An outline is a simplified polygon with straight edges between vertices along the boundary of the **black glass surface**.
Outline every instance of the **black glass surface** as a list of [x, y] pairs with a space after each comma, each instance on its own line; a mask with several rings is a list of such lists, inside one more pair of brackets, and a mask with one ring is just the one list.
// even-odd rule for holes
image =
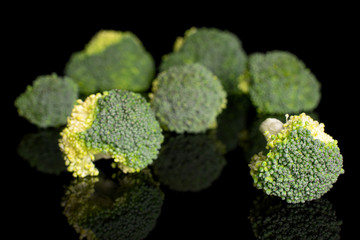
[[[358, 137], [357, 96], [353, 92], [355, 76], [350, 76], [344, 54], [350, 50], [346, 40], [351, 38], [346, 30], [329, 23], [313, 22], [300, 23], [291, 28], [279, 25], [277, 21], [265, 21], [256, 28], [236, 23], [234, 18], [230, 22], [221, 23], [214, 20], [177, 23], [169, 27], [161, 21], [133, 24], [126, 22], [100, 23], [92, 19], [87, 23], [54, 23], [50, 26], [42, 24], [42, 20], [33, 20], [22, 25], [23, 35], [12, 31], [18, 51], [16, 60], [10, 60], [20, 68], [12, 71], [10, 96], [6, 104], [9, 117], [3, 133], [9, 141], [3, 146], [5, 151], [11, 150], [11, 154], [3, 154], [4, 187], [2, 211], [6, 213], [4, 229], [12, 235], [12, 239], [22, 239], [32, 237], [38, 239], [78, 239], [82, 236], [89, 239], [318, 239], [356, 239], [354, 233], [359, 222], [357, 214], [358, 158], [356, 154]], [[56, 144], [59, 129], [39, 129], [17, 115], [13, 100], [39, 75], [55, 72], [62, 76], [65, 64], [72, 52], [81, 50], [90, 37], [100, 29], [113, 29], [134, 31], [142, 41], [148, 51], [152, 53], [158, 66], [161, 56], [171, 51], [176, 37], [183, 35], [184, 31], [194, 25], [226, 29], [238, 35], [247, 53], [277, 49], [290, 51], [303, 60], [322, 84], [322, 99], [314, 114], [319, 121], [325, 123], [325, 131], [338, 140], [341, 153], [343, 154], [345, 174], [341, 175], [331, 190], [320, 199], [303, 204], [287, 204], [279, 199], [267, 197], [253, 186], [248, 165], [251, 155], [264, 145], [263, 139], [257, 135], [256, 125], [260, 118], [247, 99], [235, 99], [218, 119], [218, 128], [202, 134], [167, 134], [160, 155], [153, 165], [136, 175], [125, 175], [109, 167], [111, 160], [100, 160], [96, 164], [101, 173], [98, 179], [75, 180], [66, 170]]]

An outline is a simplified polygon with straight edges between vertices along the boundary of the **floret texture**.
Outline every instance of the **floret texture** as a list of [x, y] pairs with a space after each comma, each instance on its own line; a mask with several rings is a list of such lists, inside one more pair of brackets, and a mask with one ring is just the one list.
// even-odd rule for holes
[[161, 64], [160, 68], [162, 71], [166, 70], [170, 67], [187, 64], [199, 63], [205, 66], [218, 76], [224, 88], [228, 94], [238, 93], [237, 86], [238, 78], [243, 73], [246, 68], [247, 56], [242, 47], [242, 43], [238, 37], [229, 31], [225, 31], [214, 28], [190, 28], [185, 34], [183, 38], [179, 37], [175, 43], [173, 52], [165, 56]]
[[[249, 56], [248, 71], [249, 87], [249, 93], [251, 100], [259, 113], [299, 113], [303, 111], [310, 111], [316, 108], [319, 103], [321, 97], [320, 88], [320, 83], [303, 62], [294, 55], [288, 52], [280, 51], [272, 51], [264, 54], [260, 53], [255, 53]], [[240, 82], [240, 85], [245, 82]]]
[[86, 46], [84, 50], [74, 53], [67, 64], [65, 70], [66, 75], [70, 76], [75, 80], [79, 87], [80, 93], [87, 95], [106, 90], [117, 89], [129, 90], [139, 92], [146, 91], [150, 88], [151, 82], [155, 73], [155, 65], [151, 54], [147, 52], [141, 42], [133, 33], [129, 32], [102, 30], [97, 33]]
[[110, 90], [112, 91], [90, 95], [85, 101], [78, 100], [78, 105], [75, 106], [69, 119], [67, 127], [62, 131], [59, 145], [65, 156], [65, 162], [68, 167], [68, 171], [73, 172], [74, 176], [84, 177], [88, 175], [95, 176], [99, 173], [93, 162], [99, 158], [114, 158], [113, 167], [117, 166], [124, 172], [136, 172], [148, 166], [156, 158], [163, 139], [162, 131], [159, 124], [156, 119], [154, 114], [146, 100], [139, 94], [124, 90]]
[[282, 130], [275, 135], [271, 135], [267, 132], [264, 133], [267, 137], [267, 152], [261, 152], [253, 156], [249, 165], [251, 175], [257, 188], [263, 189], [266, 194], [280, 197], [290, 203], [296, 203], [303, 202], [319, 198], [331, 189], [333, 185], [337, 180], [340, 174], [344, 173], [342, 156], [336, 140], [324, 132], [324, 126], [303, 113], [297, 116], [291, 116], [289, 120], [285, 123]]
[[154, 82], [152, 92], [150, 96], [151, 100], [151, 105], [156, 113], [156, 115], [164, 129], [180, 133], [188, 132], [191, 133], [197, 133], [206, 131], [207, 129], [216, 127], [216, 118], [226, 106], [226, 93], [217, 77], [209, 70], [205, 67], [199, 64], [188, 64], [190, 65], [176, 66], [171, 68], [159, 74], [157, 78]]
[[78, 86], [68, 77], [60, 77], [55, 74], [50, 75], [45, 75], [37, 77], [33, 82], [32, 85], [27, 86], [26, 91], [17, 97], [15, 101], [15, 105], [18, 111], [18, 114], [26, 119], [33, 124], [41, 128], [54, 127], [58, 127], [66, 124], [67, 118], [70, 114], [78, 96]]

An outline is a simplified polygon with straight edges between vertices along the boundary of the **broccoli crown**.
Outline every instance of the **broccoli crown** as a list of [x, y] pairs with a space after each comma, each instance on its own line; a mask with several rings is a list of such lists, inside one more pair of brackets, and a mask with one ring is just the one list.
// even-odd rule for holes
[[69, 77], [60, 77], [55, 74], [51, 75], [45, 75], [37, 77], [33, 82], [32, 85], [27, 86], [26, 91], [17, 97], [15, 101], [15, 105], [18, 111], [19, 115], [25, 118], [30, 122], [42, 128], [51, 127], [57, 127], [66, 124], [67, 118], [70, 114], [73, 107], [78, 96], [78, 87]]
[[249, 219], [256, 239], [291, 239], [306, 240], [329, 239], [333, 240], [340, 239], [340, 234], [342, 221], [337, 219], [336, 213], [331, 204], [327, 199], [321, 199], [301, 204], [289, 204], [282, 202], [280, 202], [268, 196], [261, 196], [256, 199], [250, 211]]
[[65, 161], [69, 171], [73, 172], [74, 176], [78, 176], [83, 177], [89, 175], [98, 175], [98, 171], [93, 163], [93, 161], [99, 158], [114, 158], [113, 165], [118, 167], [125, 172], [133, 172], [141, 170], [151, 163], [156, 158], [163, 139], [162, 131], [159, 124], [156, 119], [154, 114], [146, 100], [139, 94], [124, 90], [112, 90], [110, 91], [91, 95], [84, 101], [78, 100], [78, 105], [75, 106], [68, 120], [67, 127], [62, 131], [59, 145], [65, 156]]
[[67, 64], [65, 70], [66, 75], [70, 76], [75, 80], [79, 87], [80, 93], [87, 95], [100, 91], [104, 91], [114, 89], [118, 89], [129, 90], [139, 92], [148, 90], [155, 73], [155, 64], [151, 55], [147, 52], [138, 38], [133, 33], [108, 30], [102, 30], [95, 35], [85, 47], [82, 51], [74, 53]]
[[74, 180], [67, 188], [64, 196], [62, 200], [63, 212], [69, 223], [77, 232], [81, 234], [80, 238], [112, 240], [113, 239], [144, 239], [153, 229], [160, 214], [164, 196], [157, 183], [153, 179], [149, 171], [142, 172], [130, 175], [122, 175], [116, 179], [112, 180], [104, 177], [97, 177], [78, 179]]
[[63, 157], [61, 152], [58, 147], [59, 133], [60, 130], [51, 128], [51, 129], [42, 130], [38, 132], [25, 135], [20, 142], [17, 151], [17, 153], [33, 167], [39, 171], [44, 173], [53, 174], [57, 175], [66, 170]]
[[237, 88], [238, 78], [244, 71], [246, 67], [247, 56], [242, 47], [242, 44], [238, 37], [232, 33], [227, 31], [223, 31], [215, 28], [190, 28], [185, 34], [184, 38], [178, 38], [174, 45], [174, 51], [164, 57], [160, 67], [162, 71], [166, 70], [170, 67], [177, 65], [181, 65], [195, 63], [199, 63], [205, 66], [213, 72], [220, 80], [228, 94], [237, 93]]
[[159, 157], [154, 164], [154, 172], [162, 184], [167, 185], [170, 189], [178, 191], [189, 191], [196, 192], [207, 188], [219, 177], [226, 162], [225, 158], [223, 157], [221, 145], [214, 135], [206, 134], [197, 134], [193, 135], [178, 135], [170, 137], [169, 140], [160, 151]]
[[199, 64], [188, 64], [190, 65], [176, 66], [170, 68], [166, 71], [159, 74], [156, 80], [154, 80], [152, 92], [150, 96], [152, 106], [155, 111], [158, 118], [164, 129], [181, 133], [185, 132], [194, 133], [203, 132], [210, 128], [216, 127], [216, 117], [226, 106], [226, 93], [217, 77], [205, 67]]
[[[249, 94], [252, 102], [259, 113], [298, 113], [302, 111], [310, 111], [316, 108], [319, 103], [321, 97], [320, 88], [320, 84], [310, 70], [305, 67], [304, 63], [291, 53], [282, 51], [272, 51], [265, 54], [259, 53], [255, 53], [249, 56], [248, 69], [247, 77], [242, 78], [249, 80]], [[244, 82], [240, 82], [239, 87], [243, 87]]]
[[254, 185], [259, 189], [263, 189], [266, 194], [280, 197], [290, 203], [296, 203], [303, 202], [319, 198], [331, 189], [333, 185], [344, 171], [342, 167], [343, 163], [343, 158], [337, 145], [337, 141], [324, 132], [324, 124], [321, 124], [303, 113], [297, 116], [291, 116], [289, 120], [285, 123], [280, 131], [276, 134], [269, 134], [269, 130], [264, 132], [267, 137], [267, 153], [261, 152], [253, 156], [249, 165], [251, 170], [250, 173], [254, 181]]

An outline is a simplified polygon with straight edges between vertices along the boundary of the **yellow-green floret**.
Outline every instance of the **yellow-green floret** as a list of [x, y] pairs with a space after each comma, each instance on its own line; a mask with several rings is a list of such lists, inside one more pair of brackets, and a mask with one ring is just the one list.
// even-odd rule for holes
[[116, 89], [130, 90], [137, 92], [148, 91], [155, 72], [155, 66], [153, 58], [145, 49], [141, 42], [133, 33], [110, 30], [102, 30], [95, 35], [86, 46], [84, 50], [74, 53], [67, 64], [65, 70], [66, 75], [70, 76], [75, 80], [79, 87], [80, 93], [87, 95], [101, 91]]
[[54, 127], [58, 127], [66, 124], [67, 118], [70, 114], [77, 98], [78, 98], [78, 88], [74, 81], [68, 77], [61, 77], [54, 74], [49, 75], [43, 75], [36, 78], [31, 85], [27, 86], [26, 91], [18, 96], [15, 101], [15, 106], [17, 109], [19, 115], [25, 118], [30, 122], [41, 128]]
[[189, 64], [181, 66], [175, 66], [159, 74], [156, 80], [154, 80], [152, 92], [150, 95], [152, 107], [156, 113], [156, 115], [164, 129], [181, 133], [185, 132], [192, 133], [197, 133], [206, 131], [207, 129], [216, 127], [216, 118], [226, 106], [226, 94], [218, 78], [209, 70], [205, 67], [199, 64]]
[[249, 56], [248, 71], [239, 78], [240, 81], [238, 87], [244, 92], [248, 92], [251, 100], [259, 113], [271, 114], [282, 113], [300, 113], [303, 111], [310, 111], [316, 108], [319, 103], [321, 97], [320, 88], [320, 84], [316, 78], [303, 62], [294, 55], [288, 52], [282, 51], [272, 51], [265, 53], [254, 53]]
[[91, 95], [83, 101], [79, 100], [68, 120], [67, 126], [61, 133], [62, 138], [60, 140], [59, 145], [65, 156], [65, 162], [68, 167], [68, 171], [73, 172], [74, 176], [84, 177], [90, 175], [95, 177], [99, 173], [93, 162], [100, 158], [114, 158], [113, 165], [118, 167], [125, 173], [138, 171], [149, 165], [157, 157], [163, 138], [162, 131], [156, 119], [154, 114], [146, 100], [139, 94], [124, 90], [112, 90], [110, 91]]
[[185, 36], [177, 38], [175, 43], [173, 52], [164, 56], [163, 60], [160, 66], [161, 71], [167, 70], [169, 67], [187, 64], [199, 63], [203, 65], [213, 72], [217, 76], [218, 76], [224, 88], [228, 94], [235, 94], [239, 92], [237, 88], [238, 78], [242, 75], [246, 68], [247, 56], [242, 47], [242, 44], [239, 38], [233, 33], [214, 28], [195, 28], [193, 27], [185, 32]]
[[336, 141], [329, 135], [324, 132], [324, 124], [315, 121], [310, 117], [303, 113], [296, 116], [291, 116], [277, 133], [270, 134], [266, 129], [264, 133], [267, 139], [266, 151], [254, 155], [249, 165], [250, 169], [250, 173], [254, 181], [254, 185], [259, 189], [263, 189], [266, 194], [280, 197], [290, 203], [294, 203], [303, 202], [319, 198], [331, 189], [333, 185], [337, 180], [340, 174], [344, 173], [343, 164], [343, 159]]

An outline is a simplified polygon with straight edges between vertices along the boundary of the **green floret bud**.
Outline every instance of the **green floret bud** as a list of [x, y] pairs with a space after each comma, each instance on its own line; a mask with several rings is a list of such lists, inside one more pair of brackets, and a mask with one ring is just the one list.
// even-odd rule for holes
[[303, 62], [294, 55], [288, 52], [280, 51], [272, 51], [264, 54], [260, 53], [255, 53], [249, 56], [248, 69], [246, 73], [241, 77], [238, 87], [244, 91], [249, 93], [251, 100], [259, 113], [298, 113], [302, 111], [310, 111], [316, 108], [319, 103], [321, 97], [320, 88], [320, 83]]
[[133, 33], [109, 30], [102, 30], [95, 35], [86, 46], [84, 50], [74, 53], [67, 64], [65, 70], [66, 75], [70, 76], [75, 80], [79, 87], [80, 93], [87, 95], [101, 91], [116, 89], [130, 90], [137, 92], [148, 91], [155, 72], [155, 64], [151, 55], [146, 51], [141, 42]]
[[[310, 117], [303, 113], [297, 116], [291, 116], [283, 126], [270, 134], [264, 125], [261, 128], [267, 140], [266, 150], [258, 154], [254, 155], [249, 165], [250, 169], [250, 173], [254, 180], [254, 184], [258, 189], [263, 189], [266, 194], [280, 197], [290, 203], [297, 203], [317, 199], [329, 191], [337, 180], [340, 174], [344, 173], [343, 164], [343, 158], [337, 145], [337, 141], [324, 132], [324, 124], [315, 121]], [[265, 120], [267, 126], [275, 126], [269, 122], [276, 120]]]
[[152, 92], [150, 96], [151, 100], [151, 105], [156, 113], [156, 115], [164, 129], [181, 133], [187, 132], [190, 133], [197, 133], [204, 132], [208, 129], [216, 127], [216, 118], [226, 106], [226, 94], [218, 78], [210, 71], [205, 67], [199, 64], [188, 64], [190, 65], [177, 66], [170, 68], [166, 71], [159, 74], [157, 78], [154, 82]]
[[101, 94], [91, 95], [84, 101], [78, 100], [78, 104], [74, 108], [67, 126], [61, 133], [62, 138], [59, 144], [61, 149], [65, 155], [65, 162], [68, 167], [68, 171], [73, 172], [74, 176], [84, 177], [88, 175], [94, 176], [98, 175], [98, 171], [92, 162], [100, 158], [114, 158], [114, 166], [118, 167], [124, 172], [136, 172], [148, 166], [157, 157], [163, 138], [162, 131], [149, 104], [143, 97], [139, 94], [124, 90], [112, 90]]
[[187, 64], [199, 63], [203, 65], [213, 72], [217, 76], [218, 76], [224, 88], [228, 94], [235, 94], [240, 92], [237, 90], [238, 79], [243, 73], [246, 68], [247, 56], [242, 47], [242, 43], [235, 34], [227, 31], [223, 31], [215, 28], [190, 28], [185, 34], [183, 38], [179, 37], [174, 44], [174, 51], [164, 57], [160, 67], [162, 71], [166, 70], [173, 66], [177, 66]]
[[78, 98], [78, 87], [69, 77], [60, 77], [55, 74], [51, 75], [45, 75], [37, 77], [33, 82], [32, 85], [27, 86], [26, 91], [17, 97], [15, 101], [15, 106], [17, 109], [19, 115], [25, 118], [30, 122], [41, 128], [54, 127], [58, 127], [66, 124], [67, 118], [70, 114], [77, 98]]

